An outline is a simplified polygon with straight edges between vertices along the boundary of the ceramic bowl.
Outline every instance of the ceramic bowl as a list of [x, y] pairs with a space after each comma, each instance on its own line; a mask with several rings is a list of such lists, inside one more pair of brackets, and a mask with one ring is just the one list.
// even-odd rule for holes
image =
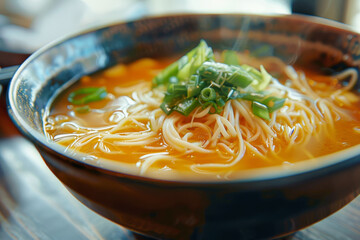
[[47, 140], [43, 130], [43, 120], [54, 95], [61, 89], [83, 76], [106, 68], [120, 62], [126, 63], [144, 57], [160, 57], [184, 53], [195, 46], [203, 38], [215, 49], [253, 50], [261, 46], [267, 46], [263, 56], [271, 55], [279, 57], [287, 63], [313, 67], [328, 73], [340, 71], [348, 67], [359, 69], [360, 57], [360, 35], [344, 25], [323, 19], [300, 16], [223, 15], [210, 14], [206, 15], [179, 15], [155, 17], [111, 25], [62, 39], [41, 49], [28, 58], [12, 79], [8, 93], [9, 112], [14, 122], [23, 134], [35, 144], [49, 168], [82, 203], [101, 215], [133, 231], [152, 237], [164, 239], [261, 239], [285, 236], [310, 225], [330, 215], [348, 203], [358, 195], [360, 188], [360, 145], [321, 158], [300, 163], [297, 168], [286, 170], [279, 168], [253, 171], [236, 180], [226, 181], [193, 181], [186, 179], [170, 180], [139, 176], [119, 167], [112, 168], [108, 165], [82, 161], [64, 152], [64, 148]]

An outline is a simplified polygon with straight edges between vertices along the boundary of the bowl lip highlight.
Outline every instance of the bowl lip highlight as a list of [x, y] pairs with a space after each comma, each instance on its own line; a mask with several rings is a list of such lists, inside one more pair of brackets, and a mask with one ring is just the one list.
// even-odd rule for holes
[[[352, 161], [357, 164], [360, 163], [360, 144], [354, 146], [350, 148], [327, 155], [313, 159], [306, 160], [296, 163], [294, 167], [290, 167], [286, 169], [282, 166], [269, 167], [249, 170], [244, 170], [240, 172], [241, 176], [230, 180], [215, 180], [201, 177], [201, 178], [180, 179], [162, 178], [151, 176], [135, 174], [127, 169], [121, 171], [112, 169], [113, 165], [121, 166], [117, 162], [105, 159], [101, 159], [103, 167], [74, 157], [64, 151], [66, 148], [58, 144], [47, 139], [45, 135], [33, 129], [21, 116], [16, 107], [16, 90], [20, 84], [19, 77], [26, 68], [41, 55], [45, 53], [50, 49], [75, 38], [107, 28], [109, 28], [128, 23], [166, 18], [193, 17], [199, 18], [204, 17], [225, 17], [227, 16], [240, 17], [279, 18], [284, 19], [290, 18], [325, 27], [329, 27], [360, 36], [352, 27], [335, 21], [318, 17], [288, 14], [260, 14], [189, 14], [176, 14], [153, 16], [143, 18], [135, 20], [123, 21], [91, 28], [75, 33], [69, 35], [51, 42], [33, 53], [19, 68], [14, 75], [9, 85], [7, 100], [8, 111], [12, 120], [24, 136], [41, 148], [48, 149], [70, 160], [74, 163], [91, 167], [97, 171], [105, 172], [110, 175], [115, 176], [121, 175], [126, 177], [148, 182], [159, 182], [183, 184], [211, 185], [234, 184], [266, 181], [292, 177], [312, 173], [320, 172], [331, 167], [340, 167], [339, 165]], [[81, 156], [87, 154], [78, 154]]]

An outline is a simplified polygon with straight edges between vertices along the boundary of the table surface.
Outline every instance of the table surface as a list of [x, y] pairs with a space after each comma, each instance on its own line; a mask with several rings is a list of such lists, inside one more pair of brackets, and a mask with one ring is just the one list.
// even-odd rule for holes
[[[79, 240], [86, 239], [106, 240], [111, 239], [127, 240], [144, 239], [96, 214], [84, 206], [72, 196], [55, 176], [49, 170], [34, 146], [28, 141], [21, 137], [7, 116], [4, 98], [2, 95], [0, 102], [0, 239], [4, 240], [11, 239], [20, 239], [24, 240], [33, 239], [75, 239]], [[327, 239], [360, 239], [360, 196], [345, 207], [331, 216], [287, 238], [292, 240]]]

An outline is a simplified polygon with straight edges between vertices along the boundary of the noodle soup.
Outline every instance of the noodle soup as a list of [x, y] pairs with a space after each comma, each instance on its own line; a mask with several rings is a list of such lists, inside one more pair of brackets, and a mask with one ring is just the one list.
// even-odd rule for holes
[[[99, 73], [82, 77], [78, 83], [63, 92], [54, 102], [50, 114], [46, 119], [44, 129], [48, 138], [66, 147], [66, 151], [75, 154], [79, 152], [88, 154], [84, 160], [95, 161], [106, 159], [121, 162], [137, 168], [139, 174], [176, 175], [180, 173], [189, 173], [193, 175], [209, 176], [222, 179], [232, 179], [233, 174], [242, 170], [275, 166], [287, 167], [301, 161], [329, 154], [358, 144], [360, 137], [360, 97], [351, 91], [358, 78], [356, 70], [350, 69], [332, 76], [326, 76], [316, 71], [286, 65], [279, 59], [272, 57], [257, 59], [243, 53], [216, 52], [209, 62], [200, 64], [209, 66], [203, 73], [200, 67], [185, 79], [189, 79], [196, 75], [201, 79], [213, 69], [219, 69], [216, 76], [199, 93], [181, 80], [181, 66], [177, 66], [178, 73], [168, 78], [166, 84], [155, 82], [170, 71], [176, 59], [156, 59], [144, 58], [128, 64], [120, 64]], [[188, 96], [181, 99], [175, 89], [184, 90]], [[245, 70], [246, 74], [235, 79], [235, 73]], [[236, 80], [244, 81], [238, 83], [239, 87], [231, 85]], [[215, 92], [214, 99], [206, 101], [209, 96]], [[248, 75], [254, 79], [246, 83]], [[200, 95], [193, 96], [189, 89]], [[263, 80], [255, 84], [257, 77]], [[223, 94], [222, 88], [226, 88], [227, 93]], [[195, 106], [184, 109], [184, 105]], [[229, 70], [236, 69], [230, 73], [223, 73]], [[188, 54], [187, 61], [191, 62]]]

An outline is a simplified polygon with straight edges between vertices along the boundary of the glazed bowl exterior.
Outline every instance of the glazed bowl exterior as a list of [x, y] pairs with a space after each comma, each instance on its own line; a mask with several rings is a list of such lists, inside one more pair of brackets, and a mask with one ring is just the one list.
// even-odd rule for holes
[[328, 73], [340, 71], [348, 67], [359, 69], [360, 49], [360, 35], [343, 25], [319, 19], [300, 16], [211, 15], [181, 15], [154, 17], [103, 27], [60, 40], [34, 53], [20, 68], [12, 80], [8, 92], [9, 112], [14, 122], [23, 134], [35, 144], [50, 169], [77, 198], [92, 210], [129, 229], [148, 236], [164, 239], [260, 239], [281, 237], [308, 226], [328, 216], [348, 203], [358, 195], [360, 188], [360, 145], [328, 157], [323, 161], [307, 164], [296, 170], [287, 171], [279, 169], [262, 174], [256, 171], [251, 176], [229, 181], [167, 180], [134, 175], [123, 169], [111, 169], [98, 163], [79, 160], [64, 152], [64, 148], [47, 140], [43, 130], [43, 119], [53, 98], [59, 91], [84, 75], [99, 71], [120, 62], [125, 63], [144, 57], [156, 58], [183, 53], [195, 46], [203, 38], [215, 49], [253, 50], [261, 46], [268, 46], [262, 56], [277, 56], [287, 63], [314, 67]]

